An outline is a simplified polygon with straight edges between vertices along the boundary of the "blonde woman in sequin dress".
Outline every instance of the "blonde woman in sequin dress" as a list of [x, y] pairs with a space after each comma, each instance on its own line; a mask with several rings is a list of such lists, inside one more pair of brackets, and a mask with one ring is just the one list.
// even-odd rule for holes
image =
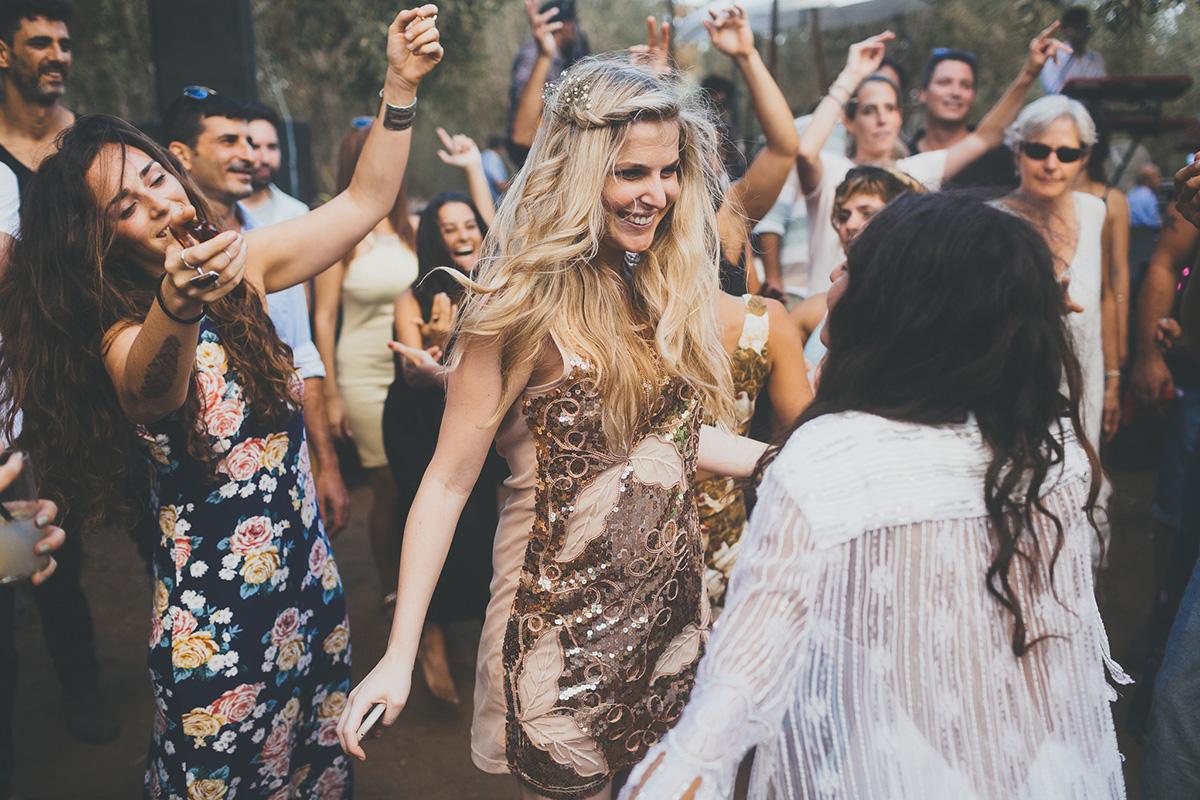
[[547, 107], [526, 167], [516, 178], [484, 243], [483, 254], [456, 328], [442, 435], [407, 519], [400, 570], [398, 604], [389, 645], [381, 661], [351, 695], [338, 729], [346, 751], [365, 759], [356, 730], [374, 704], [385, 704], [384, 724], [392, 724], [407, 701], [422, 622], [460, 512], [493, 440], [512, 472], [494, 546], [492, 594], [481, 638], [472, 733], [473, 761], [487, 772], [514, 774], [523, 798], [609, 798], [614, 773], [637, 762], [675, 723], [691, 688], [710, 622], [693, 488], [696, 467], [737, 477], [749, 475], [764, 446], [701, 423], [706, 416], [728, 425], [734, 418], [729, 362], [721, 344], [716, 313], [718, 246], [714, 197], [721, 197], [716, 131], [706, 105], [675, 75], [660, 77], [620, 59], [585, 59], [547, 94]]

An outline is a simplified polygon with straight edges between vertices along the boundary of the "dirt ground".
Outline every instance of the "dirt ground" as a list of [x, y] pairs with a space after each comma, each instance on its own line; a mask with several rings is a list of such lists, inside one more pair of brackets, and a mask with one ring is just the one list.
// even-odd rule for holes
[[[145, 661], [149, 605], [148, 584], [142, 563], [128, 538], [99, 538], [89, 541], [85, 579], [97, 625], [104, 684], [124, 727], [120, 738], [107, 746], [90, 746], [73, 739], [62, 720], [58, 686], [42, 642], [37, 615], [29, 602], [21, 604], [18, 639], [22, 659], [17, 704], [17, 795], [24, 800], [123, 800], [139, 798], [152, 714], [152, 701]], [[483, 774], [469, 758], [470, 702], [478, 625], [463, 625], [452, 630], [451, 657], [463, 704], [455, 709], [432, 699], [417, 677], [410, 704], [394, 727], [368, 745], [368, 761], [355, 769], [357, 799], [486, 800], [517, 797], [511, 779]], [[1117, 489], [1113, 506], [1115, 541], [1101, 589], [1102, 607], [1116, 658], [1134, 672], [1140, 664], [1153, 589], [1156, 555], [1164, 546], [1149, 516], [1153, 472], [1118, 472], [1113, 476]], [[387, 623], [379, 609], [379, 591], [365, 531], [369, 495], [358, 489], [351, 524], [333, 543], [347, 591], [353, 636], [355, 675], [360, 678], [379, 658], [387, 636]], [[1140, 745], [1125, 735], [1122, 739], [1131, 798], [1139, 798]], [[1116, 707], [1118, 723], [1123, 720], [1127, 697]]]

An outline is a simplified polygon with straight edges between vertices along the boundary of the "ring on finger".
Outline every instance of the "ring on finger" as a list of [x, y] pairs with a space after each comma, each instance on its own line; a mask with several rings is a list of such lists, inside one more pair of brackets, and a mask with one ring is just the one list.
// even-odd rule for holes
[[189, 263], [185, 256], [186, 250], [181, 250], [179, 256], [181, 261], [183, 265], [191, 269], [198, 269], [194, 264]]

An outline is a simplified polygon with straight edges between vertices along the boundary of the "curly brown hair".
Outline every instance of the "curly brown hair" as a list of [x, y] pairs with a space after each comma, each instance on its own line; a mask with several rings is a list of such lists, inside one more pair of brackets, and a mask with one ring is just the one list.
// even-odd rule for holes
[[[153, 302], [158, 281], [124, 254], [112, 220], [96, 200], [85, 175], [103, 147], [111, 145], [143, 151], [180, 182], [201, 219], [210, 217], [206, 202], [176, 158], [135, 127], [113, 116], [84, 115], [59, 136], [56, 152], [43, 161], [23, 199], [22, 230], [0, 281], [0, 433], [12, 441], [17, 408], [25, 417], [16, 444], [31, 454], [42, 485], [42, 494], [54, 500], [87, 529], [103, 524], [129, 524], [146, 506], [147, 457], [134, 424], [125, 416], [103, 361], [113, 331], [143, 322]], [[239, 375], [250, 416], [258, 423], [283, 428], [297, 411], [290, 385], [294, 371], [290, 348], [279, 339], [257, 291], [244, 282], [207, 310], [230, 362]], [[220, 456], [211, 449], [194, 377], [181, 413], [188, 436], [188, 453], [214, 471]]]

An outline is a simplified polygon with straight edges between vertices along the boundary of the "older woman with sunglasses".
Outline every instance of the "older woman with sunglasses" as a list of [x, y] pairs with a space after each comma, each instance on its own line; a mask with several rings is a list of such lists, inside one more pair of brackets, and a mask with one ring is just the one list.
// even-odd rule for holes
[[1072, 190], [1086, 165], [1086, 155], [1098, 138], [1094, 122], [1082, 104], [1060, 94], [1038, 99], [1024, 108], [1006, 133], [1005, 144], [1013, 151], [1021, 181], [1017, 189], [998, 202], [1032, 223], [1043, 235], [1051, 249], [1057, 274], [1068, 282], [1071, 298], [1082, 311], [1069, 317], [1083, 376], [1081, 414], [1085, 432], [1098, 452], [1102, 435], [1107, 440], [1115, 433], [1119, 416], [1119, 350], [1115, 298], [1104, 266], [1102, 236], [1106, 215], [1105, 203], [1091, 194]]

